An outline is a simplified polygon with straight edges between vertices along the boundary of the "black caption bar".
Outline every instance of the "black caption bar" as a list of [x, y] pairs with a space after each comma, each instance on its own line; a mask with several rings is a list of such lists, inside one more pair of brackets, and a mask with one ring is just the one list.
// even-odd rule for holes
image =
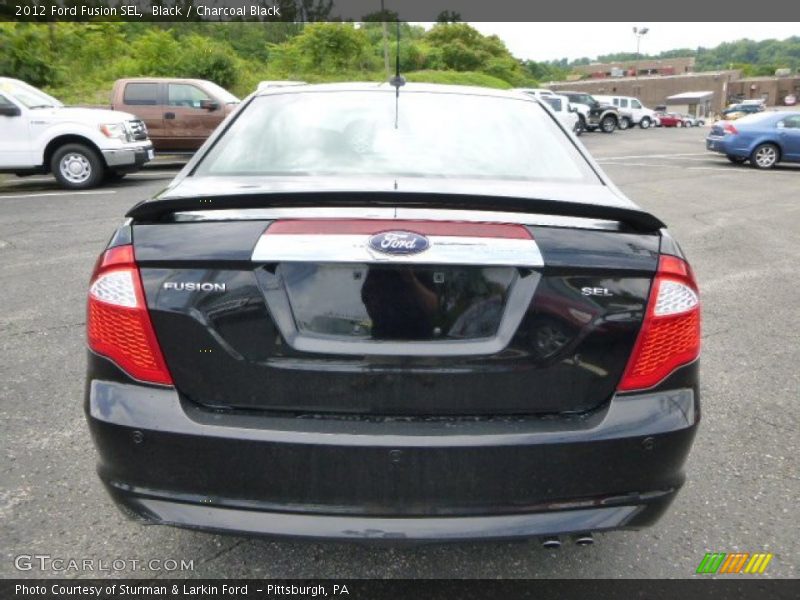
[[0, 583], [0, 597], [6, 600], [54, 600], [98, 598], [106, 600], [149, 600], [174, 599], [217, 600], [232, 599], [268, 600], [277, 599], [286, 600], [328, 598], [355, 600], [377, 600], [399, 598], [482, 600], [538, 599], [551, 598], [562, 600], [601, 598], [605, 600], [672, 600], [677, 597], [729, 600], [777, 600], [797, 598], [800, 586], [796, 580], [724, 579], [697, 579], [678, 580], [344, 580], [74, 580], [5, 580]]
[[[381, 14], [381, 0], [0, 0], [0, 21], [216, 21], [291, 21], [296, 22], [381, 20], [374, 17]], [[621, 19], [659, 21], [665, 18], [665, 4], [638, 0], [604, 0], [600, 2], [581, 2], [579, 6], [569, 2], [543, 2], [528, 0], [385, 0], [383, 4], [389, 21], [396, 19], [412, 22], [432, 22], [437, 20], [543, 22], [580, 20], [602, 23]], [[750, 2], [732, 0], [699, 3], [694, 0], [671, 0], [668, 4], [670, 19], [677, 15], [697, 21], [724, 22], [745, 16], [750, 21], [771, 21], [778, 16], [783, 22], [800, 20], [800, 3], [781, 0], [760, 0], [756, 11]]]

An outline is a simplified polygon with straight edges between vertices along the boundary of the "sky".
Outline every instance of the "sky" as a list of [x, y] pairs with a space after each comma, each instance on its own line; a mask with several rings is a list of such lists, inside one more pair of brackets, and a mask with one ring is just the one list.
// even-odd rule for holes
[[640, 53], [651, 54], [677, 48], [713, 47], [721, 43], [746, 38], [758, 41], [771, 38], [782, 39], [795, 35], [800, 37], [800, 23], [634, 23], [508, 23], [474, 22], [470, 24], [484, 34], [495, 34], [503, 40], [512, 54], [518, 58], [542, 61], [565, 58], [574, 59], [584, 57], [595, 58], [599, 55], [617, 52], [636, 52], [636, 39], [632, 30], [634, 26], [649, 28], [649, 32], [641, 39]]

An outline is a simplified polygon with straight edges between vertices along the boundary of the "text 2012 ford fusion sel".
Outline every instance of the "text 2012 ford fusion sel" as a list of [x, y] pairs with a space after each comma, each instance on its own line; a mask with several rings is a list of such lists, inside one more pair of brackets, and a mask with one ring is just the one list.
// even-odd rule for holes
[[344, 84], [267, 90], [254, 95], [218, 130], [165, 191], [133, 208], [98, 261], [89, 287], [86, 409], [104, 485], [127, 514], [145, 521], [212, 530], [322, 538], [444, 540], [545, 536], [647, 526], [660, 518], [685, 480], [684, 465], [698, 425], [699, 298], [693, 272], [662, 222], [621, 195], [579, 144], [536, 99], [491, 90], [429, 85]]

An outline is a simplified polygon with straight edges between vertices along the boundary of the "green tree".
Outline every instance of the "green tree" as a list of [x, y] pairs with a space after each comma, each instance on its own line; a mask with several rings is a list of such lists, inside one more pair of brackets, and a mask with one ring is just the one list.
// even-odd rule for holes
[[482, 72], [503, 80], [513, 85], [523, 85], [530, 82], [529, 73], [524, 69], [522, 63], [512, 56], [502, 41], [495, 35], [485, 36], [466, 23], [438, 23], [424, 37], [427, 58], [425, 66], [429, 69], [439, 69]]
[[175, 67], [181, 62], [182, 54], [181, 44], [175, 38], [170, 30], [151, 29], [134, 40], [131, 46], [131, 53], [136, 59], [138, 67], [138, 72], [130, 75], [149, 76], [175, 76]]
[[294, 77], [300, 77], [308, 73], [315, 73], [324, 76], [380, 68], [371, 50], [370, 40], [365, 31], [355, 28], [352, 23], [314, 23], [306, 26], [301, 34], [281, 45], [272, 45], [271, 54], [277, 69]]
[[12, 77], [24, 80], [36, 86], [42, 86], [54, 83], [57, 79], [56, 58], [53, 51], [52, 37], [53, 29], [39, 24], [17, 23], [0, 23], [0, 75]]
[[238, 77], [237, 58], [229, 46], [200, 35], [194, 34], [184, 39], [181, 44], [184, 49], [181, 59], [176, 69], [182, 76], [187, 77], [210, 80], [225, 88], [232, 88], [237, 83]]

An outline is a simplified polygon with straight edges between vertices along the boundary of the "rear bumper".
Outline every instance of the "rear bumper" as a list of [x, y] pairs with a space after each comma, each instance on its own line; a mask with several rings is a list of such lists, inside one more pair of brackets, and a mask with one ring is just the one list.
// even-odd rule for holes
[[228, 532], [310, 538], [412, 540], [496, 539], [644, 527], [659, 519], [684, 481], [683, 467], [700, 417], [694, 388], [617, 397], [593, 414], [567, 418], [529, 418], [470, 421], [449, 419], [428, 421], [269, 417], [263, 415], [216, 413], [182, 400], [174, 390], [93, 379], [87, 390], [87, 416], [100, 457], [98, 472], [114, 500], [128, 516], [149, 522]]
[[435, 542], [527, 538], [561, 534], [603, 531], [644, 526], [657, 520], [674, 498], [674, 492], [650, 499], [646, 504], [541, 512], [524, 514], [460, 517], [385, 517], [322, 515], [221, 507], [132, 494], [110, 486], [111, 495], [122, 510], [134, 519], [143, 519], [147, 522], [216, 532], [283, 537], [338, 540]]
[[738, 147], [729, 136], [708, 136], [706, 139], [706, 146], [707, 150], [731, 156], [746, 158], [750, 156], [750, 151], [748, 147]]

